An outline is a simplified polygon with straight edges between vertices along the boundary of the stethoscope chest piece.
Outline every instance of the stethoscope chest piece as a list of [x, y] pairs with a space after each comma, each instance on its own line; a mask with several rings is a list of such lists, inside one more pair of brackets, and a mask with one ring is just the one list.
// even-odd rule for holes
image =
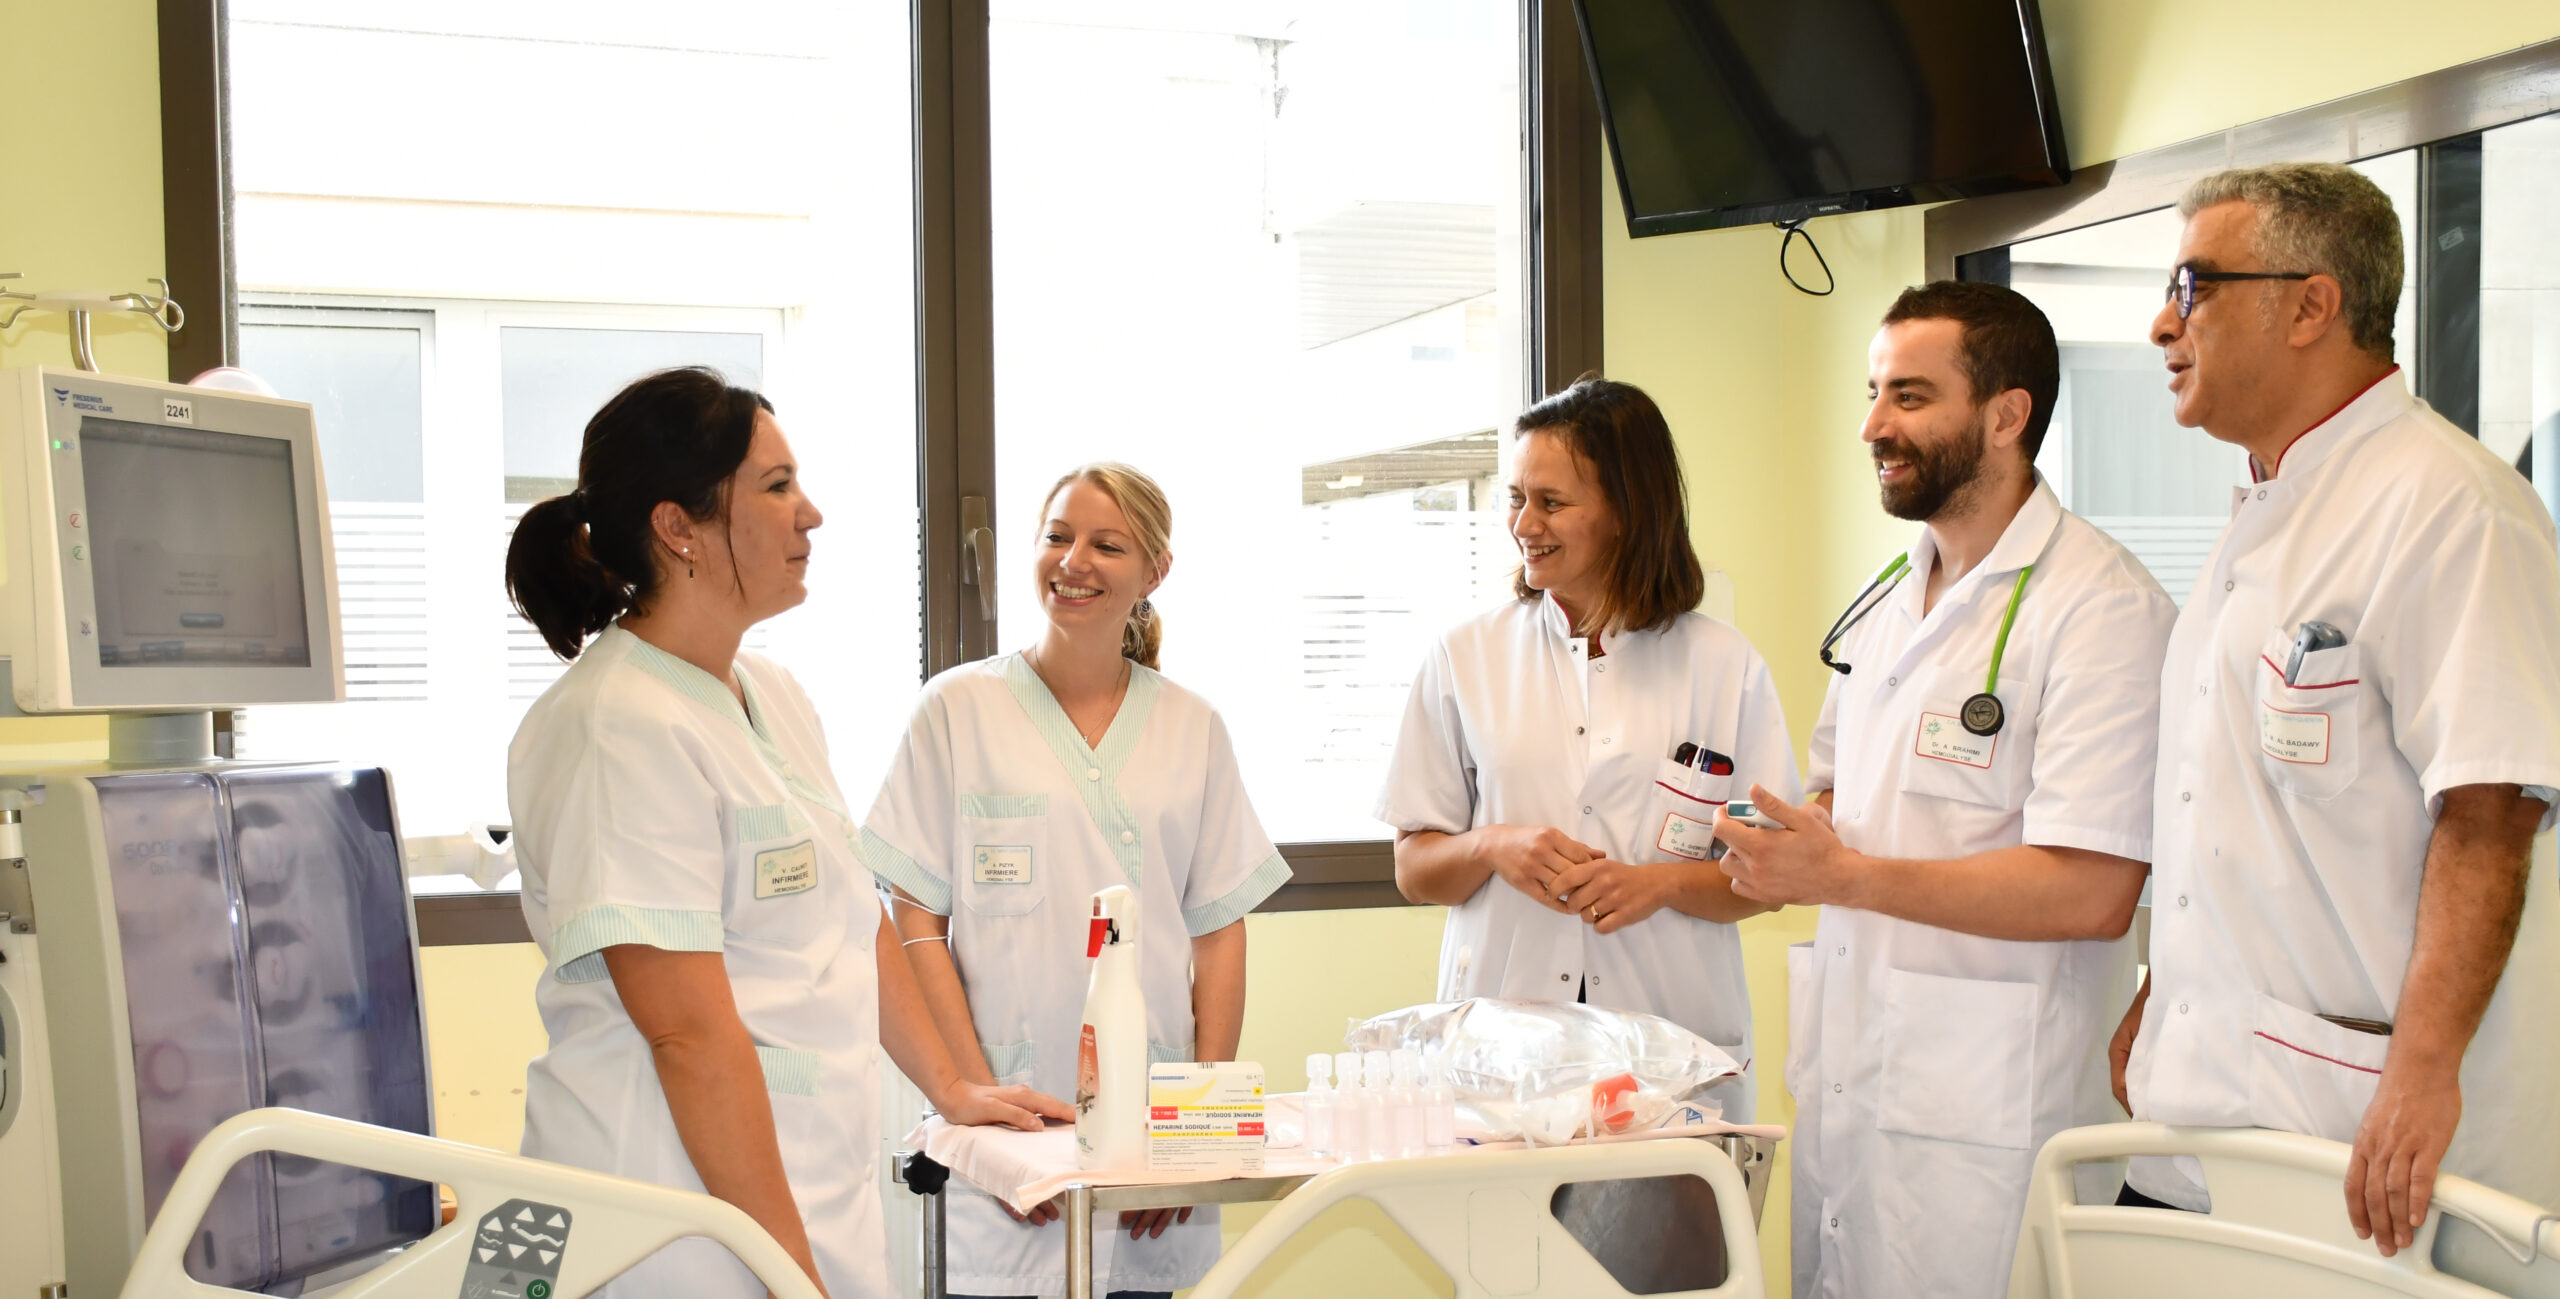
[[1960, 711], [1960, 721], [1965, 730], [1978, 737], [1990, 737], [1996, 735], [2005, 723], [2005, 708], [1996, 695], [1986, 691], [1974, 694], [1965, 701]]

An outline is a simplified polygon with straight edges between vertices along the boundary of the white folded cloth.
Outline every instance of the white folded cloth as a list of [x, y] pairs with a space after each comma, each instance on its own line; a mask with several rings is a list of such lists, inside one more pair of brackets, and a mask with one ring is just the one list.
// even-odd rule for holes
[[[1139, 1169], [1078, 1169], [1072, 1124], [1053, 1123], [1036, 1133], [1001, 1127], [955, 1126], [935, 1115], [907, 1135], [906, 1144], [946, 1167], [969, 1186], [1004, 1200], [1020, 1213], [1077, 1184], [1094, 1187], [1173, 1184], [1227, 1180], [1224, 1175]], [[1266, 1148], [1263, 1177], [1309, 1176], [1340, 1167], [1342, 1159], [1311, 1157], [1304, 1152], [1299, 1093], [1269, 1096], [1266, 1123], [1274, 1137]], [[1787, 1129], [1776, 1125], [1735, 1125], [1712, 1120], [1685, 1127], [1649, 1130], [1602, 1136], [1594, 1144], [1741, 1133], [1770, 1140], [1783, 1140]], [[1461, 1145], [1437, 1158], [1463, 1158], [1472, 1152], [1523, 1148], [1520, 1142]], [[1280, 1140], [1285, 1115], [1287, 1145]]]

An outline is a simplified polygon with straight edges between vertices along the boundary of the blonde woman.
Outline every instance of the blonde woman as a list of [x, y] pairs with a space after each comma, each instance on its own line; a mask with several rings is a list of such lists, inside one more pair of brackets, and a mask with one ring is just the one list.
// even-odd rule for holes
[[[1115, 883], [1137, 890], [1150, 1060], [1232, 1060], [1240, 1036], [1245, 992], [1245, 916], [1290, 876], [1247, 800], [1229, 735], [1213, 707], [1156, 672], [1163, 625], [1150, 600], [1171, 569], [1171, 509], [1154, 481], [1124, 464], [1082, 466], [1059, 480], [1043, 503], [1030, 574], [1047, 622], [1038, 642], [1024, 651], [958, 667], [929, 681], [897, 758], [859, 837], [865, 864], [895, 891], [894, 918], [935, 1018], [968, 1078], [1073, 1094], [1087, 973], [1086, 922], [1091, 894]], [[1003, 1296], [1063, 1293], [1063, 1254], [1049, 1205], [1018, 1219], [989, 1196], [961, 1195], [950, 1208], [952, 1294]], [[1129, 1238], [1097, 1238], [1093, 1275], [1114, 1296], [1162, 1294], [1194, 1284], [1217, 1256], [1216, 1216], [1186, 1210], [1123, 1215]]]

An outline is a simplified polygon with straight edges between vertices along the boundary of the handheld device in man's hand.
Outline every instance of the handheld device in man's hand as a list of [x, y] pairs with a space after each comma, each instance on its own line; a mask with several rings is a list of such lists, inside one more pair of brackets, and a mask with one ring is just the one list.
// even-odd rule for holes
[[1761, 813], [1753, 801], [1736, 799], [1728, 802], [1724, 814], [1732, 819], [1757, 828], [1775, 830], [1784, 828], [1778, 821]]
[[[1780, 823], [1760, 812], [1752, 801], [1736, 799], [1729, 802], [1725, 808], [1724, 815], [1732, 820], [1761, 829], [1776, 830], [1784, 828]], [[1728, 850], [1727, 843], [1718, 837], [1710, 847], [1710, 860], [1720, 860]]]

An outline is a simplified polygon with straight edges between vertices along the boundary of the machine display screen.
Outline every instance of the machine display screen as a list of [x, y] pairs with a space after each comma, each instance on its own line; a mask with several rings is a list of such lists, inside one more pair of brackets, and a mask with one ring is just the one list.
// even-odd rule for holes
[[81, 422], [80, 451], [88, 510], [86, 559], [95, 579], [98, 661], [105, 667], [193, 665], [307, 667], [312, 663], [291, 446], [281, 439], [140, 424], [92, 416]]

